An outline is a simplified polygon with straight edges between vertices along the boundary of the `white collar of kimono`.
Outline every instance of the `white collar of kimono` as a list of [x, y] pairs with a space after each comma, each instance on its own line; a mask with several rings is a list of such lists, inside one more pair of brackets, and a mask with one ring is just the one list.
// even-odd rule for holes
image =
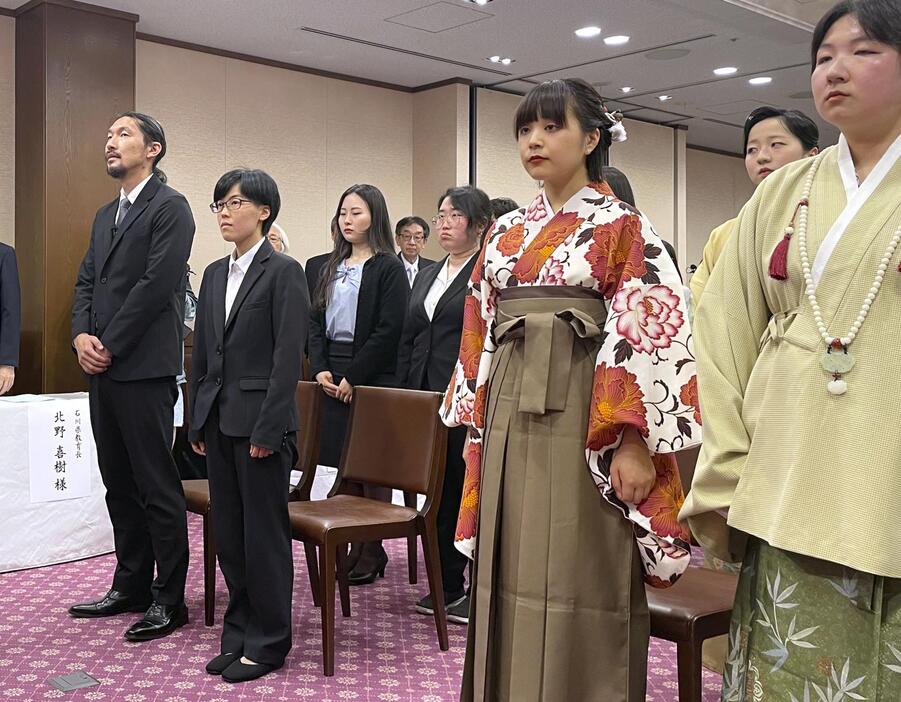
[[586, 185], [573, 194], [567, 201], [556, 210], [554, 210], [548, 198], [544, 189], [540, 191], [539, 196], [542, 200], [545, 210], [546, 216], [539, 222], [542, 226], [560, 212], [570, 212], [579, 208], [568, 207], [571, 202], [590, 196], [596, 199], [603, 196], [589, 185]]
[[866, 178], [863, 183], [858, 184], [853, 161], [848, 144], [842, 133], [838, 141], [838, 166], [846, 194], [846, 206], [833, 224], [819, 248], [811, 268], [811, 276], [815, 287], [818, 283], [824, 270], [836, 246], [852, 221], [860, 209], [875, 191], [901, 155], [901, 135], [892, 143]]

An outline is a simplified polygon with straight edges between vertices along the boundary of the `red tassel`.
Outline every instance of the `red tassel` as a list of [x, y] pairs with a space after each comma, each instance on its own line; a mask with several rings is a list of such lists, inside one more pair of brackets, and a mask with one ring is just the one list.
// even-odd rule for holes
[[789, 246], [791, 235], [787, 233], [775, 248], [771, 256], [769, 264], [769, 274], [772, 279], [783, 281], [788, 279], [787, 266], [787, 261]]

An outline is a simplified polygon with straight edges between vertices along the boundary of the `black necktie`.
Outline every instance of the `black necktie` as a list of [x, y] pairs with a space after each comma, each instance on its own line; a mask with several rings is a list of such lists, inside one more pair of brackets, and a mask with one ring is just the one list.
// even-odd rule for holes
[[116, 222], [116, 227], [118, 228], [125, 217], [127, 212], [130, 208], [131, 204], [127, 197], [123, 197], [120, 201], [119, 207], [119, 211]]

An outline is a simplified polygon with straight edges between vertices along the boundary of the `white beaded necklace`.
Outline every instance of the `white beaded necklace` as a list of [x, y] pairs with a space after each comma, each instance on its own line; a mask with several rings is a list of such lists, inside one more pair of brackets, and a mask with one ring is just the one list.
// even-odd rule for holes
[[[830, 336], [822, 318], [821, 312], [815, 293], [806, 243], [809, 198], [814, 178], [822, 156], [814, 158], [808, 171], [804, 185], [801, 200], [797, 208], [798, 218], [798, 249], [801, 261], [806, 293], [812, 309], [816, 327], [826, 347], [820, 359], [821, 364], [826, 371], [832, 374], [832, 379], [827, 385], [828, 391], [834, 395], [843, 395], [847, 390], [847, 382], [841, 377], [853, 368], [855, 359], [848, 351], [863, 324], [878, 294], [886, 271], [897, 247], [901, 241], [901, 224], [895, 231], [880, 262], [873, 283], [857, 317], [849, 329], [847, 336], [838, 338]], [[785, 231], [789, 238], [793, 233], [791, 222]]]

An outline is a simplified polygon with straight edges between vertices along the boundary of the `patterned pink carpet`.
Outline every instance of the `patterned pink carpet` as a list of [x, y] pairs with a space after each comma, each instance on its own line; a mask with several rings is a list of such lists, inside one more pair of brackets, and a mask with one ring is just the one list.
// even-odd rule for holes
[[[127, 702], [221, 702], [269, 700], [314, 700], [318, 702], [450, 702], [457, 699], [466, 628], [449, 623], [451, 651], [440, 652], [432, 619], [414, 613], [413, 604], [424, 592], [422, 585], [410, 586], [406, 579], [405, 548], [400, 540], [387, 544], [391, 558], [385, 579], [372, 586], [352, 589], [352, 618], [337, 617], [336, 675], [326, 679], [321, 672], [319, 612], [311, 603], [302, 549], [296, 551], [294, 647], [283, 669], [261, 680], [233, 686], [205, 673], [204, 664], [218, 652], [221, 616], [226, 604], [226, 588], [220, 574], [217, 593], [217, 626], [207, 629], [203, 624], [203, 599], [200, 520], [189, 514], [192, 557], [186, 596], [192, 622], [164, 640], [141, 644], [126, 643], [121, 635], [137, 616], [127, 615], [101, 620], [74, 620], [65, 611], [71, 603], [92, 599], [108, 590], [114, 562], [110, 556], [0, 576], [0, 700], [113, 700]], [[652, 639], [649, 660], [647, 701], [677, 702], [675, 648], [668, 643]], [[101, 681], [100, 686], [64, 693], [49, 686], [48, 678], [82, 669]], [[705, 671], [704, 702], [719, 700], [720, 678]], [[418, 582], [427, 582], [423, 571]]]

